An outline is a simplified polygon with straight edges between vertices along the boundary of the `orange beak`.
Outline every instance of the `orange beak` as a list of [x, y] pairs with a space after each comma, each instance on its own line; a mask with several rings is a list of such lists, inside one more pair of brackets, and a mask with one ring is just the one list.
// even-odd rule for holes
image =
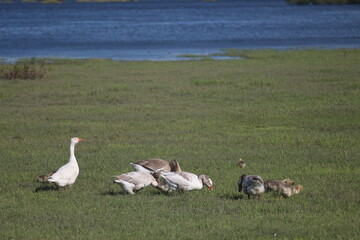
[[81, 141], [85, 141], [83, 140], [85, 139], [77, 138], [79, 142]]
[[209, 189], [212, 190], [213, 188], [213, 186], [209, 186]]

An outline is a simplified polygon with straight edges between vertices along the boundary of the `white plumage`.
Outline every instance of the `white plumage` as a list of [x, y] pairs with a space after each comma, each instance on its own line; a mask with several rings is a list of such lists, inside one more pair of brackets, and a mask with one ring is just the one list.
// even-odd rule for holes
[[131, 172], [123, 174], [116, 176], [114, 182], [119, 183], [124, 192], [126, 192], [132, 195], [136, 192], [147, 186], [151, 184], [153, 187], [157, 187], [158, 185], [157, 181], [155, 179], [150, 173], [144, 172]]
[[78, 176], [79, 172], [79, 168], [75, 155], [74, 150], [75, 152], [75, 145], [79, 142], [84, 140], [77, 137], [75, 137], [71, 139], [70, 150], [70, 158], [68, 163], [61, 167], [47, 179], [48, 182], [52, 182], [56, 184], [61, 187], [67, 186], [71, 186], [76, 180]]
[[179, 173], [171, 172], [161, 172], [161, 176], [166, 182], [168, 186], [169, 190], [179, 190], [184, 191], [197, 190], [202, 189], [205, 184], [211, 191], [212, 189], [212, 185], [213, 185], [212, 181], [208, 176], [203, 174], [198, 176], [195, 174], [187, 172], [177, 172]]

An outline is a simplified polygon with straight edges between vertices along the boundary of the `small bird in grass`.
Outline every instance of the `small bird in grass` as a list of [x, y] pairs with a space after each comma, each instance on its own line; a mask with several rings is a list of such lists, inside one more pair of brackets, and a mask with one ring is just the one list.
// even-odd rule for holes
[[246, 163], [241, 159], [243, 158], [239, 158], [239, 160], [238, 164], [241, 168], [245, 168], [246, 167]]
[[249, 200], [251, 195], [256, 196], [257, 196], [259, 200], [261, 198], [261, 194], [265, 191], [264, 184], [264, 182], [260, 176], [256, 175], [241, 175], [238, 181], [238, 191], [240, 192], [242, 191], [249, 196], [248, 197]]
[[79, 173], [79, 167], [77, 161], [75, 157], [75, 147], [77, 143], [84, 140], [84, 139], [79, 138], [77, 137], [73, 137], [75, 138], [71, 138], [70, 151], [70, 158], [68, 163], [61, 167], [56, 171], [55, 172], [53, 171], [47, 174], [43, 175], [37, 177], [39, 181], [46, 182], [52, 182], [59, 186], [59, 187], [72, 186], [72, 185], [76, 180]]

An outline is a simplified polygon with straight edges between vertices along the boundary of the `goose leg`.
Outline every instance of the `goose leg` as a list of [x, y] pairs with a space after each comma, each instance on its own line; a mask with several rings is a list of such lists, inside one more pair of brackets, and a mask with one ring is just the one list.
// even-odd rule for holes
[[127, 189], [128, 194], [132, 195], [136, 194], [135, 193], [133, 189]]

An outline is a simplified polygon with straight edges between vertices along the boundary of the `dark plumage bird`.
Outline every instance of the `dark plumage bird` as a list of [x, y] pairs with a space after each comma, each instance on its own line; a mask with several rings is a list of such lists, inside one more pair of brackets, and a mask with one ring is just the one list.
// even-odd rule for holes
[[249, 200], [251, 195], [256, 196], [257, 196], [259, 200], [261, 198], [261, 194], [265, 191], [264, 184], [264, 182], [260, 176], [256, 175], [241, 175], [238, 181], [238, 191], [241, 192], [241, 191], [248, 195]]

